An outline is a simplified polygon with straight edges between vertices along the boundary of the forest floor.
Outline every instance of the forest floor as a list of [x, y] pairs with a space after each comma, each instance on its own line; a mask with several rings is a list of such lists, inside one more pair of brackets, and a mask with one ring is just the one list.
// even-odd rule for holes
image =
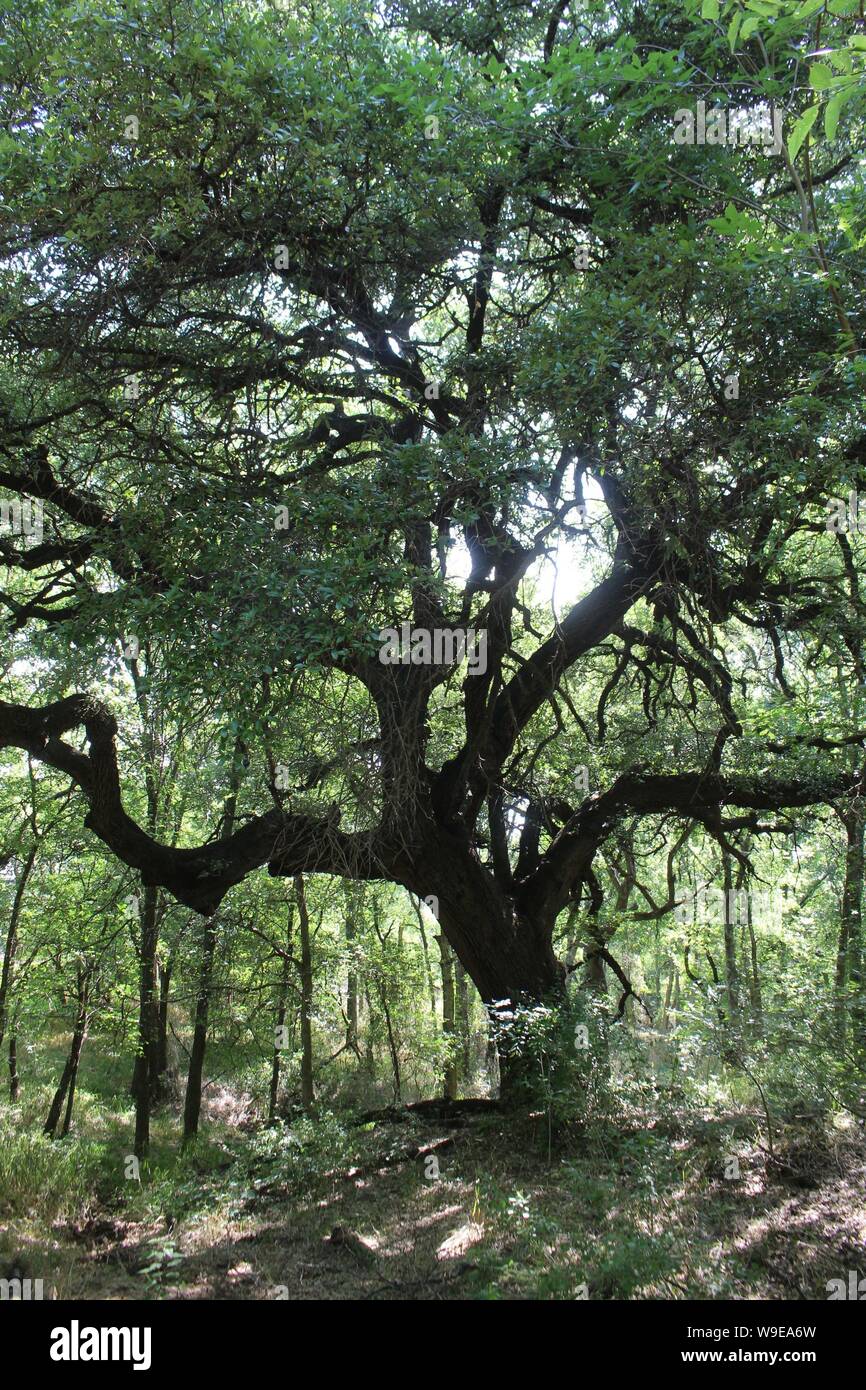
[[14, 1249], [60, 1298], [107, 1299], [677, 1299], [826, 1299], [828, 1281], [866, 1270], [866, 1136], [851, 1120], [800, 1117], [774, 1123], [771, 1144], [763, 1116], [740, 1109], [714, 1114], [665, 1106], [662, 1113], [552, 1131], [545, 1113], [517, 1119], [479, 1103], [469, 1113], [428, 1105], [415, 1111], [384, 1112], [361, 1123], [329, 1112], [264, 1131], [252, 1129], [239, 1097], [218, 1089], [209, 1101], [208, 1136], [184, 1161], [155, 1158], [140, 1182], [106, 1184], [104, 1153], [93, 1195], [48, 1223], [37, 1207], [10, 1215], [0, 1198], [0, 1258]]

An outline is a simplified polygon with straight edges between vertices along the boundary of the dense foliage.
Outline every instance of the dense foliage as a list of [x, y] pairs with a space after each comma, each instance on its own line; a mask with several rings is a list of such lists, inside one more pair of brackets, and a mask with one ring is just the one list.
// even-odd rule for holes
[[[77, 1086], [85, 1131], [114, 1157], [148, 1155], [152, 1114], [172, 1117], [158, 1143], [197, 1138], [200, 1108], [221, 1095], [249, 1123], [429, 1097], [509, 1093], [546, 1118], [545, 1144], [574, 1124], [620, 1126], [658, 1104], [754, 1104], [772, 1156], [779, 1124], [804, 1110], [845, 1123], [866, 1116], [863, 950], [866, 506], [864, 310], [866, 27], [858, 0], [471, 0], [310, 0], [23, 0], [0, 18], [0, 519], [2, 684], [0, 704], [0, 1041], [9, 1052], [8, 1143], [74, 1133]], [[655, 1247], [633, 1265], [627, 1295], [678, 1267]], [[15, 1209], [18, 1166], [0, 1167], [0, 1197]], [[440, 660], [433, 640], [460, 631], [466, 650]], [[110, 1141], [94, 1118], [108, 1106], [119, 1129]], [[323, 1151], [343, 1144], [322, 1118]]]

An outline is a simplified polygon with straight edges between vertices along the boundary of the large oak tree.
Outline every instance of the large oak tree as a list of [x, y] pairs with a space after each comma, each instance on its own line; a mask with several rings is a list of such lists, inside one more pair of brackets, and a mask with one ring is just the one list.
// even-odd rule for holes
[[[419, 4], [104, 3], [28, 0], [7, 20], [0, 148], [3, 188], [0, 342], [0, 488], [45, 508], [42, 539], [1, 537], [10, 678], [0, 710], [0, 740], [53, 768], [80, 789], [88, 826], [120, 860], [204, 915], [254, 870], [390, 880], [436, 900], [443, 930], [486, 1001], [543, 996], [561, 983], [553, 930], [563, 908], [592, 904], [594, 859], [627, 816], [701, 824], [726, 845], [788, 808], [851, 802], [863, 731], [837, 721], [817, 742], [809, 732], [823, 651], [838, 648], [860, 682], [859, 537], [825, 531], [826, 500], [855, 488], [863, 470], [863, 191], [856, 102], [830, 143], [771, 153], [754, 144], [675, 144], [676, 110], [697, 104], [785, 111], [786, 134], [812, 98], [802, 87], [816, 22], [786, 6], [743, 39], [672, 3]], [[166, 707], [216, 712], [243, 775], [233, 784], [232, 833], [172, 846], [129, 814], [131, 767], [118, 753], [116, 713], [104, 693], [121, 644], [139, 659], [146, 693]], [[471, 627], [487, 633], [487, 670], [381, 662], [379, 630], [406, 622], [423, 631]], [[574, 605], [539, 621], [538, 573], [552, 553], [577, 587]], [[746, 722], [746, 693], [790, 707], [791, 737]], [[644, 725], [626, 739], [615, 711], [638, 690]], [[539, 753], [560, 747], [557, 785], [537, 776]], [[844, 43], [844, 18], [825, 15], [824, 43]], [[575, 791], [572, 769], [586, 763], [606, 773]], [[758, 655], [750, 673], [740, 659], [745, 638]]]

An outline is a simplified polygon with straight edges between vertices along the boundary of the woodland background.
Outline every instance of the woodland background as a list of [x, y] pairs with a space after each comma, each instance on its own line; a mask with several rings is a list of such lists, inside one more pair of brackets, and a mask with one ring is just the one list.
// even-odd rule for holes
[[[23, 0], [0, 18], [0, 561], [0, 1056], [0, 1255], [7, 1277], [39, 1276], [56, 1295], [89, 1298], [818, 1298], [865, 1263], [866, 997], [863, 932], [866, 608], [858, 488], [866, 490], [864, 314], [866, 23], [856, 0], [306, 3]], [[425, 631], [471, 626], [489, 636], [487, 671], [380, 663], [379, 630], [408, 621]], [[781, 111], [785, 146], [673, 143], [676, 111]]]

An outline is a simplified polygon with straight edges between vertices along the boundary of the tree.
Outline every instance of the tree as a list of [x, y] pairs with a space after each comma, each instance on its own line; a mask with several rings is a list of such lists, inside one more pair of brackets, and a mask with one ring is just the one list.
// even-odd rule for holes
[[[844, 498], [863, 472], [863, 359], [854, 329], [863, 303], [856, 256], [864, 225], [863, 185], [852, 178], [863, 99], [856, 84], [820, 168], [793, 140], [779, 159], [752, 143], [675, 144], [675, 113], [686, 97], [800, 110], [799, 61], [814, 35], [786, 6], [777, 44], [769, 20], [741, 38], [670, 4], [505, 9], [490, 0], [460, 13], [436, 0], [390, 6], [374, 20], [357, 0], [283, 9], [141, 0], [110, 8], [31, 0], [25, 18], [45, 35], [37, 51], [13, 17], [9, 50], [20, 79], [3, 90], [2, 176], [10, 209], [0, 240], [7, 309], [2, 318], [0, 484], [44, 511], [45, 534], [29, 545], [2, 541], [9, 621], [46, 660], [0, 704], [0, 745], [24, 751], [74, 783], [86, 805], [85, 825], [127, 866], [211, 922], [230, 889], [256, 870], [385, 880], [437, 901], [441, 931], [487, 1003], [562, 991], [554, 931], [564, 909], [591, 912], [595, 867], [624, 820], [703, 827], [729, 855], [737, 835], [772, 833], [763, 819], [860, 795], [845, 752], [866, 734], [841, 723], [814, 737], [811, 718], [827, 634], [859, 642], [864, 618], [825, 520], [828, 498]], [[130, 813], [129, 769], [119, 760], [117, 639], [149, 649], [149, 676], [166, 704], [205, 708], [223, 727], [226, 768], [241, 754], [237, 813], [217, 837], [170, 844]], [[551, 552], [578, 578], [574, 599], [539, 632], [531, 602]], [[760, 650], [750, 672], [729, 657], [746, 635]], [[555, 739], [558, 769], [543, 786], [538, 755]], [[782, 704], [789, 732], [776, 738], [771, 715]], [[603, 779], [574, 789], [578, 765]]]

